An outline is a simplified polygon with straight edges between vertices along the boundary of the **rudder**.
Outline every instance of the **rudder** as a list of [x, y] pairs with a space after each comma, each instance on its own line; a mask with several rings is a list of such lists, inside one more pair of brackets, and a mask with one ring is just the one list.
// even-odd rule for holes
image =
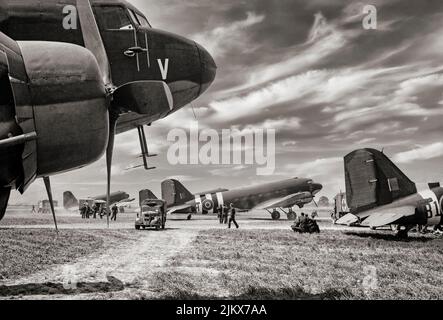
[[349, 154], [344, 158], [345, 168], [346, 192], [347, 202], [350, 209], [353, 214], [391, 203], [396, 200], [410, 195], [416, 193], [417, 189], [415, 183], [410, 180], [386, 155], [379, 151], [374, 149], [360, 149]]
[[152, 191], [148, 189], [144, 189], [146, 190], [141, 190], [139, 193], [139, 204], [141, 208], [143, 202], [146, 200], [151, 200], [158, 199]]
[[79, 206], [79, 202], [78, 201], [71, 191], [67, 191], [63, 193], [63, 205], [66, 210], [69, 210], [70, 208], [74, 208]]
[[162, 197], [166, 202], [168, 206], [176, 205], [180, 205], [185, 203], [195, 198], [194, 197], [191, 192], [190, 192], [178, 181], [173, 179], [169, 179], [162, 182], [161, 188], [162, 190]]

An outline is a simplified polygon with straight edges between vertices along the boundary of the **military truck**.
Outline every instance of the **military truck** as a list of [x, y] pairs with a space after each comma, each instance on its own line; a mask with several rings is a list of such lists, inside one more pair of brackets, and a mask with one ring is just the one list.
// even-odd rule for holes
[[154, 199], [143, 201], [141, 205], [140, 211], [137, 215], [135, 223], [135, 228], [136, 230], [152, 228], [157, 229], [155, 230], [165, 229], [166, 221], [167, 220], [166, 213], [166, 202], [162, 200]]
[[334, 199], [334, 210], [331, 214], [331, 216], [334, 221], [334, 222], [351, 212], [347, 204], [346, 197], [346, 193], [340, 192]]

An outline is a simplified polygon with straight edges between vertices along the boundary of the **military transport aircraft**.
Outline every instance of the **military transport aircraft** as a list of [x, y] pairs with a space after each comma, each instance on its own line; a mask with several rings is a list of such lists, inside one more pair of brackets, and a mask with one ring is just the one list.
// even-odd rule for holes
[[382, 152], [372, 149], [361, 149], [351, 153], [344, 158], [347, 202], [351, 213], [336, 221], [337, 224], [349, 225], [354, 224], [374, 228], [390, 225], [396, 227], [399, 237], [407, 237], [409, 230], [416, 225], [442, 226], [443, 189], [439, 183], [431, 183], [428, 190], [418, 192], [415, 184]]
[[[147, 19], [136, 7], [122, 0], [0, 0], [0, 219], [4, 216], [12, 187], [24, 193], [36, 178], [43, 178], [51, 203], [52, 195], [49, 176], [83, 167], [97, 161], [106, 150], [107, 170], [107, 203], [110, 203], [111, 168], [115, 134], [149, 125], [155, 121], [163, 118], [185, 106], [203, 94], [214, 80], [217, 67], [212, 57], [203, 47], [188, 39], [152, 28]], [[75, 15], [74, 24], [65, 25], [66, 13]], [[147, 146], [142, 145], [142, 150], [147, 150]]]
[[[323, 188], [321, 184], [315, 183], [310, 179], [293, 178], [261, 185], [231, 190], [223, 189], [194, 194], [187, 190], [179, 181], [172, 179], [166, 180], [162, 182], [162, 198], [167, 202], [168, 208], [168, 214], [188, 214], [188, 220], [194, 213], [203, 215], [217, 213], [220, 206], [224, 205], [229, 206], [232, 202], [238, 211], [266, 210], [270, 213], [273, 220], [278, 220], [281, 216], [278, 208], [286, 214], [289, 220], [295, 220], [295, 214], [291, 207], [298, 206], [301, 208], [314, 201], [314, 197]], [[287, 213], [284, 209], [288, 209]]]
[[[150, 190], [148, 189], [144, 189], [146, 190], [141, 190], [139, 193], [139, 206], [141, 207], [143, 202], [147, 200], [155, 200], [159, 198]], [[228, 189], [220, 188], [216, 189], [201, 192], [194, 194], [193, 193], [193, 197], [200, 197], [215, 193], [224, 192], [228, 191]], [[165, 190], [170, 190], [164, 185], [177, 180], [167, 180], [163, 182], [162, 187], [162, 196], [166, 198], [167, 191]], [[192, 213], [186, 212], [186, 209], [182, 212], [188, 214], [188, 219], [189, 221], [192, 217]], [[176, 211], [175, 213], [182, 213], [177, 211]]]
[[[73, 209], [77, 209], [85, 202], [106, 202], [107, 198], [107, 195], [103, 195], [94, 197], [81, 198], [79, 201], [70, 190], [63, 193], [63, 207], [67, 210]], [[110, 201], [111, 207], [115, 204], [120, 207], [125, 206], [136, 200], [134, 198], [130, 199], [130, 195], [123, 191], [119, 191], [110, 194]]]

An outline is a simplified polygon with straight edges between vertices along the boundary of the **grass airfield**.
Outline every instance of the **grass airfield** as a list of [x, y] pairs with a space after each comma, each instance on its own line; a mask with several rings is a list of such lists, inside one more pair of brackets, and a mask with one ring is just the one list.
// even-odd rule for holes
[[0, 225], [0, 299], [300, 299], [443, 299], [443, 279], [441, 275], [443, 252], [443, 238], [432, 235], [420, 235], [412, 233], [410, 239], [399, 242], [389, 230], [373, 231], [365, 229], [334, 226], [329, 222], [327, 210], [320, 211], [319, 225], [323, 232], [317, 235], [299, 235], [290, 230], [291, 222], [282, 217], [281, 221], [272, 221], [267, 212], [252, 212], [238, 215], [239, 231], [219, 224], [215, 217], [196, 216], [189, 222], [182, 216], [171, 216], [164, 231], [135, 231], [134, 226], [135, 213], [120, 214], [118, 221], [107, 228], [106, 220], [83, 220], [73, 213], [58, 213], [60, 235], [55, 234], [51, 216], [31, 214], [24, 210], [15, 210], [8, 213]]

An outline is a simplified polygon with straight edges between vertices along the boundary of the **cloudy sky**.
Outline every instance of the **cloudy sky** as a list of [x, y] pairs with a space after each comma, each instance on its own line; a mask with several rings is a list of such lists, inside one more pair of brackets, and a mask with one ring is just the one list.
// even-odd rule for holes
[[[419, 185], [433, 181], [443, 181], [443, 142], [442, 138], [443, 110], [443, 1], [370, 0], [378, 10], [378, 30], [365, 30], [362, 26], [364, 2], [331, 0], [222, 0], [217, 2], [202, 0], [130, 0], [145, 13], [153, 26], [184, 35], [202, 44], [212, 53], [219, 67], [216, 81], [208, 93], [194, 103], [195, 117], [192, 108], [186, 108], [171, 117], [154, 124], [147, 132], [151, 151], [161, 154], [150, 163], [159, 169], [152, 171], [124, 171], [125, 167], [138, 162], [139, 147], [136, 131], [118, 136], [115, 157], [113, 190], [125, 190], [135, 197], [139, 189], [147, 187], [159, 195], [160, 183], [166, 177], [177, 177], [194, 192], [217, 187], [232, 188], [297, 176], [310, 177], [325, 185], [323, 194], [331, 197], [344, 187], [343, 156], [357, 148], [364, 147], [382, 148]], [[172, 128], [186, 128], [196, 117], [203, 128], [228, 129], [274, 128], [276, 132], [276, 172], [272, 177], [257, 176], [255, 166], [170, 166], [165, 158], [168, 149], [167, 134]], [[101, 160], [87, 168], [52, 178], [57, 199], [62, 199], [62, 192], [68, 189], [81, 196], [90, 196], [105, 193], [105, 161]], [[13, 202], [31, 202], [45, 197], [42, 182], [37, 182], [24, 197], [13, 194]]]

